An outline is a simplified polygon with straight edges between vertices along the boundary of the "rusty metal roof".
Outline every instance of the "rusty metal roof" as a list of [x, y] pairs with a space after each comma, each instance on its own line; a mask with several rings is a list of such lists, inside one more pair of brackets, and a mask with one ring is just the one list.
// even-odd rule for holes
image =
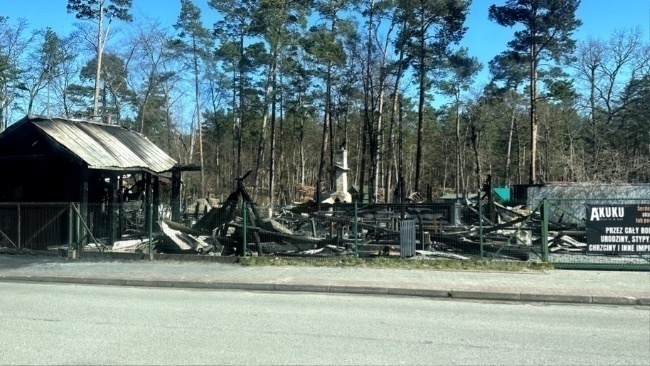
[[31, 123], [69, 151], [88, 164], [90, 169], [129, 170], [140, 169], [158, 173], [170, 171], [176, 163], [175, 161], [143, 135], [136, 132], [120, 126], [79, 120], [45, 117], [28, 116], [20, 122]]

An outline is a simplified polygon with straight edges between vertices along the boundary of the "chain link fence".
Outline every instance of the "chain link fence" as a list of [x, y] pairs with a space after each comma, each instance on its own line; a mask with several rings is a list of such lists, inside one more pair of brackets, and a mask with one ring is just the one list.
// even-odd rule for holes
[[69, 242], [70, 205], [66, 203], [0, 203], [0, 247], [16, 249], [47, 250], [49, 246], [58, 245]]
[[29, 250], [38, 251], [78, 249], [96, 250], [103, 251], [112, 249], [114, 243], [124, 237], [146, 237], [146, 219], [140, 203], [128, 203], [120, 206], [103, 203], [82, 205], [78, 203], [0, 203], [0, 247], [16, 250]]
[[263, 255], [270, 254], [278, 256], [310, 256], [355, 255], [365, 257], [404, 257], [419, 256], [433, 258], [465, 260], [478, 258], [500, 260], [541, 261], [541, 221], [538, 213], [510, 211], [503, 215], [505, 222], [495, 214], [487, 212], [491, 209], [496, 210], [494, 206], [481, 205], [481, 201], [441, 201], [431, 203], [387, 204], [370, 204], [360, 205], [340, 203], [336, 204], [274, 208], [273, 219], [279, 221], [291, 235], [291, 245], [278, 248], [276, 242], [266, 244], [264, 235], [248, 235], [247, 246], [250, 253]]

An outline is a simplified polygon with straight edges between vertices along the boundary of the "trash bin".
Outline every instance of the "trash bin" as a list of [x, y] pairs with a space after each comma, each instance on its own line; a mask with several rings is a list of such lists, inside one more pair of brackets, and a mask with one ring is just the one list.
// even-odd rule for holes
[[400, 254], [401, 258], [410, 257], [415, 256], [416, 244], [416, 225], [414, 219], [401, 219], [400, 222]]

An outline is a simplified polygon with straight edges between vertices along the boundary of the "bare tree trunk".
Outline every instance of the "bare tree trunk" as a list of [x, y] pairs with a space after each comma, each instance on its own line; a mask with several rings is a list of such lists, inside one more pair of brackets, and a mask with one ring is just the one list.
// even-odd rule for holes
[[600, 144], [600, 138], [597, 125], [596, 116], [595, 89], [595, 68], [592, 67], [590, 77], [590, 95], [589, 99], [590, 105], [590, 119], [592, 130], [593, 145], [592, 160], [592, 172], [597, 172], [598, 168]]
[[[329, 124], [328, 122], [329, 130], [329, 167], [333, 167], [335, 163], [335, 157], [334, 159], [335, 151], [335, 146], [334, 144], [335, 140], [336, 120], [333, 116], [331, 109], [332, 102], [330, 97], [329, 106], [330, 106], [329, 119]], [[335, 177], [332, 171], [328, 170], [328, 189], [332, 192], [335, 188]], [[330, 91], [331, 94], [331, 88]]]
[[102, 38], [103, 8], [103, 2], [101, 2], [99, 8], [98, 32], [97, 43], [97, 63], [95, 79], [94, 84], [93, 112], [93, 119], [96, 119], [98, 116], [98, 103], [100, 87], [101, 67], [101, 62], [103, 50], [102, 42]]
[[[375, 145], [374, 154], [374, 186], [374, 197], [373, 202], [377, 202], [379, 183], [381, 179], [379, 172], [383, 158], [382, 133], [383, 111], [385, 92], [384, 78], [385, 76], [382, 70], [380, 77], [379, 89], [378, 104], [377, 129], [374, 134], [375, 138], [374, 147]], [[380, 69], [385, 70], [384, 61]], [[383, 59], [385, 61], [385, 55]]]
[[[321, 148], [320, 161], [317, 179], [317, 195], [321, 190], [321, 186], [323, 182], [325, 171], [327, 148], [329, 144], [329, 126], [331, 122], [330, 108], [331, 100], [331, 82], [332, 62], [329, 62], [327, 68], [325, 106], [323, 128], [323, 132]], [[328, 173], [328, 182], [330, 181]]]
[[193, 161], [193, 154], [195, 142], [195, 138], [194, 121], [195, 116], [194, 116], [191, 123], [190, 130], [190, 146], [187, 158], [188, 163]]
[[232, 156], [234, 157], [232, 160], [232, 170], [231, 183], [235, 184], [234, 183], [237, 178], [239, 178], [240, 174], [239, 170], [241, 161], [237, 150], [239, 130], [238, 125], [237, 99], [236, 76], [236, 71], [237, 70], [233, 69], [233, 84], [232, 107]]
[[530, 119], [531, 123], [530, 140], [531, 144], [529, 178], [529, 184], [535, 184], [537, 181], [536, 171], [537, 172], [536, 164], [537, 146], [538, 125], [537, 114], [537, 80], [536, 59], [535, 61], [536, 51], [534, 43], [531, 47], [531, 59], [530, 76], [531, 80], [530, 95]]
[[[370, 164], [371, 176], [370, 174], [371, 192], [370, 199], [373, 203], [377, 202], [380, 183], [380, 168], [382, 160], [382, 125], [384, 96], [385, 71], [386, 53], [383, 49], [379, 66], [379, 73], [378, 94], [376, 100], [374, 95], [375, 91], [371, 70], [371, 66], [373, 58], [372, 49], [373, 49], [374, 9], [375, 4], [373, 0], [370, 4], [368, 25], [367, 66], [366, 74], [370, 105], [369, 122], [368, 127], [370, 134]], [[375, 124], [375, 104], [376, 106], [376, 127]]]
[[201, 105], [200, 92], [199, 81], [198, 58], [197, 51], [196, 40], [193, 39], [193, 48], [194, 54], [193, 61], [194, 65], [195, 87], [196, 109], [196, 116], [198, 136], [199, 153], [199, 157], [201, 172], [201, 197], [206, 198], [205, 174], [203, 154], [202, 134], [201, 111]]
[[[299, 148], [300, 152], [300, 181], [301, 185], [305, 186], [305, 167], [306, 163], [305, 158], [306, 160], [304, 148], [305, 132], [305, 118], [301, 113], [300, 118], [300, 132], [299, 136], [300, 144]], [[299, 97], [299, 106], [302, 107], [302, 93]]]
[[[280, 189], [280, 193], [278, 196], [278, 203], [284, 205], [288, 204], [290, 202], [284, 193], [288, 191], [288, 187], [290, 187], [290, 181], [289, 167], [286, 163], [285, 154], [285, 150], [284, 121], [284, 97], [283, 93], [280, 93], [279, 99], [280, 109], [279, 107], [280, 115], [279, 120], [280, 124], [279, 129], [279, 162], [278, 166], [280, 167], [279, 175]], [[281, 76], [280, 84], [283, 84], [282, 74]], [[284, 201], [280, 201], [280, 196], [284, 197]], [[293, 142], [291, 147], [293, 150]]]
[[172, 146], [171, 142], [172, 140], [172, 127], [171, 123], [170, 116], [171, 105], [169, 95], [169, 86], [167, 80], [163, 85], [163, 89], [165, 104], [165, 111], [166, 111], [165, 115], [166, 137], [167, 151], [171, 156]]
[[[517, 103], [513, 102], [513, 107], [511, 113], [511, 120], [507, 148], [506, 172], [506, 179], [511, 180], [511, 162], [512, 144], [515, 122], [516, 124], [516, 104]], [[516, 87], [514, 91], [516, 93]]]
[[461, 192], [461, 146], [460, 123], [460, 113], [459, 96], [457, 91], [455, 95], [456, 99], [455, 123], [456, 141], [456, 197], [458, 198]]
[[[367, 147], [367, 139], [368, 133], [366, 130], [366, 133], [362, 133], [361, 142], [361, 149], [360, 162], [361, 160], [360, 169], [360, 177], [359, 186], [360, 202], [364, 202], [365, 191], [364, 187], [365, 183], [366, 159]], [[365, 122], [364, 125], [367, 126], [367, 122]]]
[[479, 189], [481, 188], [481, 182], [482, 170], [479, 151], [480, 137], [480, 133], [477, 128], [472, 122], [472, 128], [471, 126], [472, 134], [471, 139], [473, 151], [474, 151], [475, 163], [476, 182]]
[[[414, 190], [419, 193], [420, 187], [421, 171], [422, 149], [424, 115], [424, 110], [426, 87], [426, 69], [424, 56], [420, 56], [419, 83], [419, 92], [418, 115], [417, 140], [415, 170], [415, 175]], [[422, 54], [425, 48], [425, 41], [424, 37], [421, 37], [420, 48]]]
[[[465, 178], [465, 169], [462, 168], [466, 165], [466, 154], [464, 154], [465, 150], [465, 144], [461, 144], [460, 149], [461, 168], [460, 172], [461, 186], [461, 191], [464, 197], [466, 195], [467, 191], [467, 184]], [[466, 141], [469, 133], [469, 126], [466, 126], [465, 135], [462, 141]]]
[[[269, 204], [271, 208], [274, 202], [274, 178], [275, 170], [274, 172], [275, 164], [275, 132], [276, 110], [276, 100], [274, 92], [272, 98], [271, 123], [270, 130], [271, 128], [270, 137], [270, 151], [269, 174], [269, 191], [268, 195], [269, 199]], [[274, 73], [272, 82], [274, 91], [276, 82], [276, 76]]]
[[238, 118], [239, 120], [237, 146], [237, 177], [242, 177], [242, 152], [243, 144], [244, 114], [244, 96], [243, 71], [243, 67], [241, 61], [243, 59], [244, 45], [244, 38], [243, 34], [240, 35], [239, 44], [240, 56], [238, 64], [239, 65], [238, 69], [239, 81], [238, 85], [239, 93], [239, 99]]
[[364, 142], [363, 137], [366, 135], [362, 133], [358, 133], [357, 136], [356, 150], [355, 154], [357, 158], [356, 161], [354, 180], [354, 184], [361, 190], [360, 177], [361, 170], [361, 156], [362, 158], [361, 148], [365, 141]]
[[[401, 173], [399, 170], [398, 156], [395, 152], [394, 145], [394, 124], [399, 112], [400, 99], [399, 86], [401, 81], [403, 66], [404, 51], [402, 48], [400, 52], [397, 72], [395, 78], [395, 83], [393, 89], [393, 93], [392, 106], [390, 120], [390, 129], [388, 147], [395, 171], [395, 179], [397, 183], [400, 179]], [[388, 202], [389, 188], [389, 183], [386, 184], [387, 190], [386, 195], [386, 202]], [[388, 182], [390, 178], [390, 173], [385, 180]]]
[[[367, 53], [365, 83], [365, 92], [366, 126], [369, 139], [370, 149], [370, 153], [369, 157], [370, 163], [369, 186], [369, 201], [376, 204], [377, 196], [377, 181], [378, 155], [377, 136], [379, 132], [379, 127], [375, 132], [375, 101], [373, 77], [371, 70], [371, 65], [373, 60], [372, 45], [374, 6], [374, 0], [371, 0], [370, 7], [368, 13], [368, 32]], [[377, 116], [378, 120], [381, 117]]]
[[268, 105], [271, 93], [273, 76], [275, 72], [275, 60], [269, 66], [267, 77], [264, 97], [263, 102], [263, 116], [261, 129], [258, 143], [256, 164], [253, 193], [253, 199], [256, 200], [259, 184], [259, 180], [261, 173], [261, 168], [263, 164], [268, 120], [269, 118], [269, 109]]

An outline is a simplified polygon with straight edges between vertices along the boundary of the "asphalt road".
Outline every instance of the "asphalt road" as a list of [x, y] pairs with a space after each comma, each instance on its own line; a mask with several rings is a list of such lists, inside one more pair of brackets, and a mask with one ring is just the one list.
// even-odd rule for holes
[[0, 283], [0, 364], [302, 364], [373, 364], [428, 364], [545, 365], [549, 364], [612, 365], [650, 365], [650, 311], [647, 307], [508, 303], [458, 301], [415, 298], [289, 293], [268, 293], [236, 291], [214, 291], [50, 284]]

